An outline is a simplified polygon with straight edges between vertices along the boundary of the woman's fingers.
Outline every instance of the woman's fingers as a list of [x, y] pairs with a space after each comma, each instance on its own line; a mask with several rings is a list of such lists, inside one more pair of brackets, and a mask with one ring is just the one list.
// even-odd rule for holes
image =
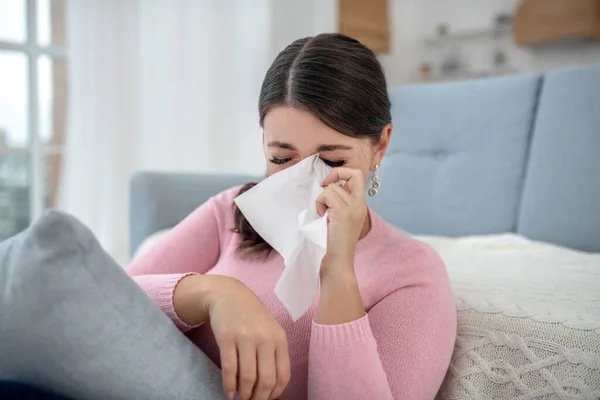
[[225, 341], [221, 346], [221, 363], [223, 378], [223, 385], [225, 393], [232, 399], [233, 395], [237, 393], [236, 399], [243, 400], [271, 400], [279, 397], [289, 382], [290, 376], [290, 363], [287, 342], [284, 337], [284, 340], [271, 341], [258, 347], [251, 341], [243, 340], [237, 343]]
[[249, 400], [252, 395], [257, 378], [257, 353], [255, 345], [251, 341], [242, 340], [237, 343], [238, 351], [239, 368], [238, 373], [238, 390], [237, 395], [239, 400]]
[[347, 190], [340, 186], [336, 184], [331, 184], [326, 188], [335, 192], [345, 204], [349, 206], [352, 204], [353, 200], [352, 196], [350, 194]]
[[326, 201], [324, 197], [325, 195], [322, 193], [317, 197], [316, 202], [317, 214], [322, 217], [324, 215], [328, 208]]
[[221, 366], [224, 392], [227, 394], [228, 398], [233, 398], [233, 396], [236, 392], [237, 388], [237, 374], [238, 368], [237, 349], [233, 340], [221, 340], [219, 344], [221, 361]]
[[323, 181], [322, 185], [326, 186], [339, 181], [345, 181], [344, 186], [352, 196], [364, 196], [365, 184], [364, 174], [361, 170], [341, 167], [331, 169], [329, 176]]
[[[316, 199], [317, 210], [318, 214], [322, 216], [328, 208], [339, 208], [343, 206], [348, 206], [347, 202], [341, 197], [341, 192], [346, 192], [336, 184], [330, 184]], [[337, 189], [332, 187], [336, 185]], [[348, 196], [347, 192], [344, 194]]]
[[277, 382], [276, 369], [275, 349], [273, 345], [263, 345], [258, 348], [257, 356], [258, 354], [258, 379], [254, 388], [254, 394], [251, 400], [269, 400], [271, 393]]
[[[259, 394], [266, 399], [270, 395], [278, 383], [275, 351], [287, 341], [286, 334], [272, 314], [249, 288], [237, 280], [229, 278], [222, 282], [228, 282], [222, 288], [223, 295], [219, 300], [213, 303], [210, 312], [211, 326], [220, 350], [224, 392], [231, 400], [236, 393], [239, 400], [247, 400], [251, 398], [257, 387], [268, 389], [265, 395]], [[263, 346], [268, 346], [271, 350], [265, 352], [261, 350], [261, 356], [257, 350]], [[260, 357], [261, 366], [257, 366]], [[257, 385], [257, 377], [261, 383]]]
[[270, 395], [269, 399], [276, 399], [280, 397], [288, 383], [291, 375], [289, 353], [287, 343], [286, 341], [275, 350], [276, 370], [276, 376], [277, 378], [275, 387]]

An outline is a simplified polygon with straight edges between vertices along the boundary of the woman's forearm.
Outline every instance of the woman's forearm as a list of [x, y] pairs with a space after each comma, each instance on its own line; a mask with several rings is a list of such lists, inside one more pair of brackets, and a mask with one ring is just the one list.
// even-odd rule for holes
[[[352, 273], [324, 275], [321, 278], [321, 287], [319, 304], [315, 320], [316, 323], [324, 325], [334, 325], [347, 323], [358, 319], [364, 316], [365, 312], [357, 281], [356, 274]], [[346, 271], [352, 271], [352, 268], [347, 268]], [[345, 270], [341, 268], [335, 270]]]

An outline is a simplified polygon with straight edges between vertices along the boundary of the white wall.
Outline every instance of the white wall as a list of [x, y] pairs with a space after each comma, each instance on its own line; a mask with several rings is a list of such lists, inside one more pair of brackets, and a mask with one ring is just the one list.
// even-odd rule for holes
[[271, 45], [273, 58], [288, 45], [294, 41], [301, 38], [327, 32], [333, 32], [337, 30], [337, 0], [271, 0]]
[[413, 71], [418, 62], [420, 49], [419, 33], [419, 14], [421, 7], [420, 2], [423, 0], [390, 0], [391, 38], [391, 50], [389, 54], [383, 54], [379, 56], [380, 61], [386, 73], [387, 82], [390, 86], [399, 84], [409, 82]]

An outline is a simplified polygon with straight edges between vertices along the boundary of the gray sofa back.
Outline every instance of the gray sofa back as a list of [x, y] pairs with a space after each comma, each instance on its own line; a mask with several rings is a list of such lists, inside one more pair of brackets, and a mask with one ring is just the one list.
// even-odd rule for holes
[[[394, 127], [394, 135], [380, 172], [381, 189], [370, 205], [389, 222], [413, 234], [432, 234], [454, 236], [516, 232], [534, 239], [543, 240], [587, 251], [600, 252], [600, 66], [558, 70], [545, 75], [523, 75], [449, 83], [408, 86], [390, 89]], [[227, 188], [257, 179], [246, 176], [149, 173], [143, 172], [132, 178], [131, 207], [131, 247], [132, 251], [150, 234], [173, 226], [209, 197]]]

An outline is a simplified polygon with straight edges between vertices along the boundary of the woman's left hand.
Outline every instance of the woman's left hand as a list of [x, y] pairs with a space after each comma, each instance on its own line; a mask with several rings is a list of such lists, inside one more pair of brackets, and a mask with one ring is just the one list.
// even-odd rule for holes
[[[328, 211], [328, 237], [327, 252], [321, 267], [321, 277], [332, 274], [353, 274], [355, 248], [364, 226], [367, 213], [367, 206], [364, 194], [365, 190], [365, 181], [362, 170], [340, 167], [333, 169], [323, 183], [325, 189], [317, 199], [317, 211], [321, 215]], [[337, 185], [337, 181], [346, 181], [343, 186]]]

